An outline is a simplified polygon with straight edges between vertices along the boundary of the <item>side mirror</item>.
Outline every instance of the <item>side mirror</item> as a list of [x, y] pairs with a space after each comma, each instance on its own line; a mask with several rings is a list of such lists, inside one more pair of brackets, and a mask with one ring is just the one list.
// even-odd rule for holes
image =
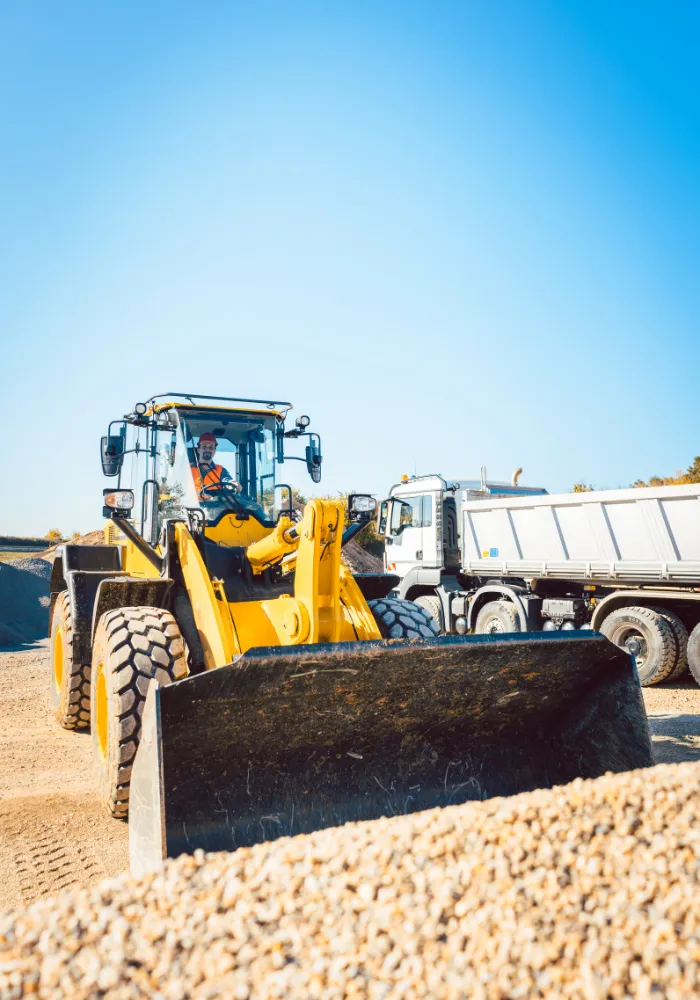
[[350, 521], [359, 522], [364, 522], [369, 521], [377, 506], [377, 502], [375, 498], [370, 495], [360, 494], [351, 494], [348, 498], [348, 515]]
[[389, 521], [390, 501], [384, 499], [379, 508], [377, 523], [377, 535], [381, 538], [386, 536], [387, 528]]
[[274, 509], [276, 518], [283, 516], [291, 517], [294, 510], [293, 505], [292, 490], [291, 486], [284, 484], [277, 484], [274, 489]]
[[321, 480], [321, 467], [322, 461], [320, 437], [317, 434], [309, 433], [309, 444], [306, 448], [306, 459], [307, 469], [311, 478], [314, 483], [319, 483]]
[[109, 435], [101, 438], [101, 461], [103, 473], [106, 477], [110, 477], [117, 476], [121, 470], [123, 462], [125, 449], [125, 436], [123, 432], [119, 435]]

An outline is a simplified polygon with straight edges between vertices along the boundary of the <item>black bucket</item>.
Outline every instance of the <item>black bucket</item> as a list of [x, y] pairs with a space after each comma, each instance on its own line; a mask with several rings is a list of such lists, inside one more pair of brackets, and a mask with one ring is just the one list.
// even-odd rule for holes
[[564, 632], [435, 638], [431, 640], [392, 640], [256, 649], [232, 664], [159, 688], [152, 684], [145, 708], [143, 730], [131, 780], [130, 835], [132, 872], [154, 868], [163, 859], [202, 848], [209, 851], [226, 850], [331, 826], [514, 793], [653, 764], [641, 690], [632, 657], [596, 633]]

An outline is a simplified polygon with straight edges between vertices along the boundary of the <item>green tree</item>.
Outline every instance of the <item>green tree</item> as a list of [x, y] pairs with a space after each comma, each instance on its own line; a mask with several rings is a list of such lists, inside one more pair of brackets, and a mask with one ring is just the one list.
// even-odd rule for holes
[[647, 482], [641, 479], [636, 480], [632, 485], [634, 487], [656, 487], [660, 486], [694, 484], [700, 483], [700, 456], [696, 456], [685, 472], [683, 470], [679, 470], [672, 476], [661, 477], [656, 475], [651, 477]]

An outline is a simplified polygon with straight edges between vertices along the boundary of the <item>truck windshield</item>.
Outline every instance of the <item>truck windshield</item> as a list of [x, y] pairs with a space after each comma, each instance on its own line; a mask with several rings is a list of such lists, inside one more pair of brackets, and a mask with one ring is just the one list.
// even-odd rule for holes
[[209, 523], [216, 521], [225, 511], [250, 513], [263, 523], [274, 523], [275, 447], [275, 418], [253, 413], [238, 413], [180, 408], [168, 412], [172, 430], [159, 433], [159, 479], [161, 488], [168, 486], [168, 498], [179, 508], [200, 507]]

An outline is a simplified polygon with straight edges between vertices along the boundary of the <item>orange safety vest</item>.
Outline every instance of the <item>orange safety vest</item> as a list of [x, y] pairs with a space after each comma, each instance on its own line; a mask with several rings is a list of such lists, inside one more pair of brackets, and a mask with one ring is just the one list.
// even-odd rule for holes
[[198, 498], [202, 500], [201, 492], [203, 487], [215, 484], [221, 481], [221, 477], [224, 471], [221, 465], [215, 464], [207, 471], [203, 479], [199, 468], [195, 465], [191, 466], [194, 483]]

